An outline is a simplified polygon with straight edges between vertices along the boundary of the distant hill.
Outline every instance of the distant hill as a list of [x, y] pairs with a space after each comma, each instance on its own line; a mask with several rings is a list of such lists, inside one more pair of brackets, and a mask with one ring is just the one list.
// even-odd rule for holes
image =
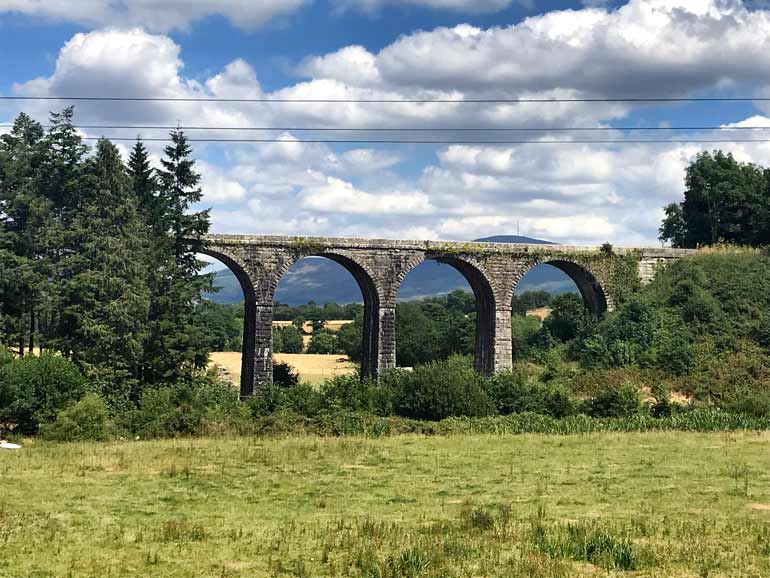
[[504, 243], [509, 243], [513, 244], [517, 243], [524, 244], [555, 244], [549, 241], [530, 238], [525, 236], [513, 235], [500, 235], [496, 236], [492, 236], [478, 239], [474, 242]]
[[[332, 301], [343, 304], [362, 301], [360, 290], [349, 272], [336, 262], [323, 258], [307, 258], [296, 263], [283, 277], [276, 291], [276, 301], [295, 306], [314, 301], [320, 304]], [[426, 261], [407, 276], [399, 292], [399, 299], [407, 300], [442, 295], [457, 289], [471, 290], [464, 278], [454, 267], [434, 261]], [[574, 283], [561, 271], [549, 265], [532, 270], [519, 284], [518, 292], [529, 290], [545, 290], [555, 294], [576, 291]], [[214, 285], [221, 288], [219, 292], [211, 295], [211, 300], [220, 303], [239, 303], [244, 298], [238, 281], [228, 268], [214, 272], [215, 278]], [[482, 242], [546, 244], [553, 244], [547, 241], [512, 235], [487, 237], [476, 241]]]

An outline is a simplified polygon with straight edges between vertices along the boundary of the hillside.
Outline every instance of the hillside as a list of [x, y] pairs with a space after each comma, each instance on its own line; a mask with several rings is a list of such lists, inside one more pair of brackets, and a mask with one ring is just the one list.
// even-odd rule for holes
[[[345, 303], [362, 301], [360, 290], [350, 273], [337, 263], [323, 258], [308, 258], [297, 263], [288, 271], [277, 288], [276, 301], [291, 305], [299, 305], [313, 301], [320, 303], [330, 302]], [[462, 275], [451, 266], [428, 260], [409, 274], [399, 292], [399, 299], [408, 300], [445, 294], [456, 289], [471, 290]], [[554, 293], [575, 291], [574, 283], [565, 274], [556, 268], [545, 266], [531, 271], [520, 283], [519, 292], [527, 290], [544, 290]], [[220, 303], [236, 303], [243, 300], [242, 291], [234, 275], [227, 268], [215, 272], [215, 286], [222, 288], [211, 296], [212, 301]], [[494, 236], [476, 240], [482, 242], [547, 244], [551, 242], [520, 236]]]

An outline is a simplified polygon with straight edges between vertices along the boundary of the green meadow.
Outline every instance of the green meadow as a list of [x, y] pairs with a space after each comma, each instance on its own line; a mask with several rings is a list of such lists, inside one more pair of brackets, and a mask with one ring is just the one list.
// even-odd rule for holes
[[21, 450], [0, 452], [0, 577], [219, 577], [234, 576], [491, 577], [656, 576], [663, 577], [770, 576], [770, 433], [670, 433], [609, 433], [571, 436], [519, 435], [397, 436], [377, 439], [304, 437], [276, 438], [218, 438], [71, 444], [52, 444], [29, 438]]

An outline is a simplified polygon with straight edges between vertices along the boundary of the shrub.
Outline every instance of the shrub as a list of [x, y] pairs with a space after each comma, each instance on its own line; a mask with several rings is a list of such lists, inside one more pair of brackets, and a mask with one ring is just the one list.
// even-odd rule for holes
[[81, 398], [85, 391], [85, 380], [75, 365], [63, 357], [44, 352], [39, 357], [28, 356], [15, 360], [0, 367], [0, 423], [13, 424], [21, 433], [31, 434], [36, 432], [40, 424], [52, 421], [58, 412]]
[[56, 441], [68, 442], [83, 441], [102, 441], [107, 439], [109, 430], [109, 414], [104, 400], [95, 394], [91, 393], [86, 395], [79, 401], [58, 413], [54, 422], [41, 425], [40, 432], [43, 438]]
[[346, 376], [338, 376], [325, 382], [321, 388], [322, 405], [325, 410], [330, 411], [342, 410], [356, 412], [363, 412], [383, 416], [391, 415], [393, 410], [392, 403], [392, 392], [390, 388], [369, 379], [363, 381], [356, 375], [348, 375]]
[[288, 412], [299, 415], [308, 416], [313, 416], [317, 414], [321, 406], [321, 395], [308, 383], [297, 383], [285, 386], [277, 383], [260, 385], [254, 395], [249, 398], [247, 404], [251, 414], [255, 417], [262, 417], [271, 415], [275, 413]]
[[238, 392], [225, 383], [207, 375], [195, 377], [192, 381], [154, 387], [145, 389], [141, 396], [139, 409], [128, 413], [126, 427], [133, 433], [145, 437], [170, 437], [182, 435], [200, 435], [211, 433], [227, 432], [244, 428], [248, 419], [248, 409], [240, 403]]
[[532, 380], [519, 368], [514, 371], [508, 371], [497, 374], [487, 381], [487, 391], [491, 401], [495, 404], [497, 411], [504, 415], [515, 413], [529, 412], [558, 417], [563, 417], [575, 414], [578, 405], [568, 388], [559, 384], [543, 384]]
[[739, 395], [725, 403], [723, 407], [729, 411], [758, 417], [766, 417], [770, 416], [770, 395], [766, 392], [747, 392]]
[[8, 349], [4, 346], [0, 345], [0, 367], [1, 367], [10, 363], [14, 360], [13, 356]]
[[651, 415], [656, 418], [667, 417], [673, 413], [675, 406], [671, 401], [669, 388], [662, 384], [656, 384], [651, 389], [651, 394], [655, 402], [651, 406]]
[[588, 401], [587, 413], [591, 416], [604, 418], [609, 417], [630, 417], [641, 413], [642, 407], [642, 401], [641, 394], [638, 388], [632, 384], [626, 383], [617, 388], [607, 388], [592, 399]]
[[493, 414], [495, 410], [485, 390], [483, 378], [473, 368], [469, 358], [458, 356], [452, 356], [446, 360], [416, 367], [413, 371], [393, 370], [384, 374], [381, 382], [392, 390], [394, 412], [398, 415], [417, 419], [438, 420], [451, 416], [481, 416]]
[[287, 363], [273, 363], [273, 383], [282, 387], [289, 387], [299, 383], [299, 374], [292, 366]]

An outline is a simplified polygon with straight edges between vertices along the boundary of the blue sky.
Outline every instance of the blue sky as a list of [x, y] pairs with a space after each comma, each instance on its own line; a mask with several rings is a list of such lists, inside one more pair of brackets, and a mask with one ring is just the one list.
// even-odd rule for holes
[[[30, 0], [0, 0], [0, 93], [10, 95], [99, 95], [324, 98], [595, 98], [625, 96], [754, 96], [770, 94], [770, 12], [737, 0], [633, 0], [629, 2], [577, 2], [526, 0], [264, 0], [245, 3], [234, 0], [83, 0], [43, 4]], [[457, 239], [516, 233], [574, 244], [655, 245], [662, 206], [681, 197], [685, 166], [705, 147], [729, 148], [739, 159], [770, 165], [770, 145], [763, 143], [708, 145], [689, 142], [659, 144], [477, 145], [346, 145], [302, 144], [295, 139], [324, 133], [270, 132], [281, 144], [194, 145], [204, 184], [204, 205], [212, 208], [213, 227], [216, 232]], [[589, 103], [513, 105], [275, 105], [211, 103], [82, 103], [77, 106], [77, 122], [92, 124], [331, 127], [550, 128], [517, 136], [550, 139], [668, 137], [675, 133], [627, 133], [616, 131], [594, 135], [558, 132], [563, 127], [638, 127], [735, 124], [770, 126], [765, 103], [648, 105]], [[0, 120], [7, 123], [22, 109], [41, 119], [60, 103], [0, 103]], [[674, 134], [683, 139], [770, 137], [770, 131], [730, 132], [691, 131]], [[83, 130], [85, 136], [163, 136], [162, 131]], [[250, 136], [254, 133], [189, 131], [190, 136]], [[446, 133], [426, 132], [419, 136], [439, 139]]]

